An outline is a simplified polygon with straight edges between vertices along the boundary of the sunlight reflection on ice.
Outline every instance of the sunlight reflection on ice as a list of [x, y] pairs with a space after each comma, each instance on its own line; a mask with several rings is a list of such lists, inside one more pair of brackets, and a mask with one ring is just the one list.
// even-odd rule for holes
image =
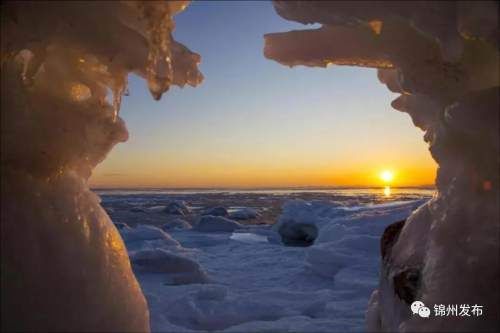
[[391, 196], [391, 190], [390, 186], [386, 186], [384, 189], [384, 196], [388, 197]]

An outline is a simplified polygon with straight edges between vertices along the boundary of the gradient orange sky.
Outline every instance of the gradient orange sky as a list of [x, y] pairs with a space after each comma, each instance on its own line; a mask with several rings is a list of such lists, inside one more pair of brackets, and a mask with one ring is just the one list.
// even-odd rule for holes
[[152, 100], [142, 79], [130, 77], [130, 97], [124, 97], [121, 114], [130, 132], [130, 141], [118, 145], [95, 171], [89, 182], [92, 187], [125, 187], [222, 188], [316, 186], [385, 186], [378, 175], [388, 168], [396, 173], [392, 186], [417, 186], [434, 184], [436, 167], [422, 138], [423, 132], [414, 127], [408, 115], [391, 109], [390, 103], [397, 95], [389, 92], [377, 79], [375, 69], [332, 67], [325, 69], [299, 67], [291, 69], [265, 59], [262, 54], [263, 33], [302, 28], [299, 24], [287, 22], [276, 15], [269, 2], [195, 2], [177, 17], [176, 39], [202, 55], [201, 70], [207, 79], [197, 88], [173, 89], [158, 102]]

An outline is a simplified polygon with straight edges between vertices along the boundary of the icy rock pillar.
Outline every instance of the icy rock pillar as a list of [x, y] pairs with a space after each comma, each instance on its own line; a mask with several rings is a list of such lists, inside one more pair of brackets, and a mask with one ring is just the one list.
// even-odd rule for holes
[[[430, 152], [439, 165], [436, 181], [437, 196], [413, 213], [398, 233], [386, 234], [394, 242], [384, 256], [379, 289], [372, 294], [367, 313], [367, 330], [375, 331], [496, 331], [499, 324], [499, 236], [499, 134], [498, 2], [488, 1], [359, 1], [275, 1], [274, 6], [278, 14], [285, 18], [306, 24], [319, 23], [323, 25], [318, 29], [269, 34], [265, 36], [265, 56], [288, 66], [300, 65], [325, 67], [330, 64], [378, 68], [379, 78], [391, 91], [402, 93], [391, 105], [396, 109], [408, 113], [416, 126], [425, 131], [424, 140], [429, 143]], [[413, 300], [420, 300], [432, 311], [429, 319], [412, 314], [409, 305]], [[447, 316], [435, 316], [434, 305], [458, 306], [458, 312], [449, 311]], [[469, 306], [469, 317], [460, 314], [462, 305]], [[482, 314], [471, 312], [474, 305], [482, 306]]]
[[122, 95], [126, 89], [127, 73], [133, 72], [145, 78], [153, 95], [157, 100], [171, 85], [198, 84], [202, 78], [197, 69], [199, 56], [173, 40], [170, 34], [174, 26], [172, 16], [187, 5], [183, 2], [93, 2], [8, 1], [1, 4], [1, 294], [1, 331], [149, 331], [149, 316], [146, 301], [133, 274], [122, 239], [99, 203], [99, 198], [88, 189], [87, 180], [93, 169], [116, 143], [127, 140], [127, 131], [118, 114]]

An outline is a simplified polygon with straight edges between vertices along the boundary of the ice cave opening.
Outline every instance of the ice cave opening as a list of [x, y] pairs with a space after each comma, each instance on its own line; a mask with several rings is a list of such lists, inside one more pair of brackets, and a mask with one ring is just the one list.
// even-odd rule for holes
[[[173, 85], [198, 85], [203, 79], [197, 68], [200, 57], [172, 38], [173, 16], [187, 6], [187, 2], [80, 2], [6, 1], [1, 7], [1, 209], [1, 287], [2, 331], [150, 331], [149, 312], [145, 297], [132, 271], [124, 242], [87, 183], [90, 173], [116, 143], [127, 140], [127, 130], [118, 113], [128, 74], [132, 72], [144, 77], [155, 100]], [[438, 194], [385, 236], [386, 248], [378, 289], [373, 292], [366, 314], [367, 331], [495, 331], [499, 322], [499, 242], [498, 1], [361, 2], [274, 1], [277, 13], [288, 20], [323, 25], [319, 29], [267, 34], [265, 38], [265, 56], [288, 66], [300, 65], [325, 67], [330, 64], [378, 68], [380, 81], [402, 95], [391, 104], [394, 108], [409, 113], [415, 125], [425, 130], [431, 153], [439, 165], [436, 183]], [[337, 274], [337, 265], [347, 258], [342, 252], [332, 256], [319, 242], [321, 238], [348, 232], [345, 225], [327, 226], [336, 232], [323, 234], [313, 225], [282, 223], [285, 244], [313, 245], [307, 259], [322, 274]], [[427, 304], [482, 304], [488, 311], [480, 318], [424, 318], [411, 315], [406, 302], [417, 298]], [[196, 269], [191, 262], [178, 261], [167, 253], [153, 250], [135, 259], [143, 266], [158, 258]], [[209, 289], [191, 295], [197, 299], [226, 299], [225, 290]], [[313, 299], [300, 314], [316, 314], [324, 310]], [[378, 246], [378, 239], [368, 234], [363, 236], [365, 246]], [[109, 90], [113, 92], [112, 104], [105, 101]], [[190, 298], [178, 308], [191, 305]], [[353, 239], [344, 237], [343, 246]], [[175, 241], [163, 236], [174, 247]]]

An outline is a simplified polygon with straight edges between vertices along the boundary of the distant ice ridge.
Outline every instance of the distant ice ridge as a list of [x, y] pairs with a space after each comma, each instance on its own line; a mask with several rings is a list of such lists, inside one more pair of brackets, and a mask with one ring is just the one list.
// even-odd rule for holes
[[[377, 287], [380, 255], [379, 240], [386, 226], [409, 216], [414, 209], [426, 201], [421, 200], [364, 206], [348, 206], [334, 202], [292, 200], [283, 205], [283, 213], [275, 227], [255, 225], [233, 232], [208, 230], [180, 229], [170, 231], [171, 237], [179, 242], [179, 246], [161, 245], [164, 249], [144, 250], [141, 255], [132, 254], [132, 264], [141, 264], [136, 259], [142, 260], [143, 269], [135, 269], [137, 278], [148, 301], [153, 332], [198, 332], [202, 331], [247, 332], [280, 332], [285, 331], [318, 332], [363, 331], [365, 312], [371, 291]], [[275, 239], [280, 237], [277, 231], [280, 225], [303, 223], [317, 227], [317, 236], [310, 247], [286, 246]], [[169, 269], [168, 262], [179, 262], [185, 269]], [[160, 269], [151, 264], [156, 261], [162, 262]]]

